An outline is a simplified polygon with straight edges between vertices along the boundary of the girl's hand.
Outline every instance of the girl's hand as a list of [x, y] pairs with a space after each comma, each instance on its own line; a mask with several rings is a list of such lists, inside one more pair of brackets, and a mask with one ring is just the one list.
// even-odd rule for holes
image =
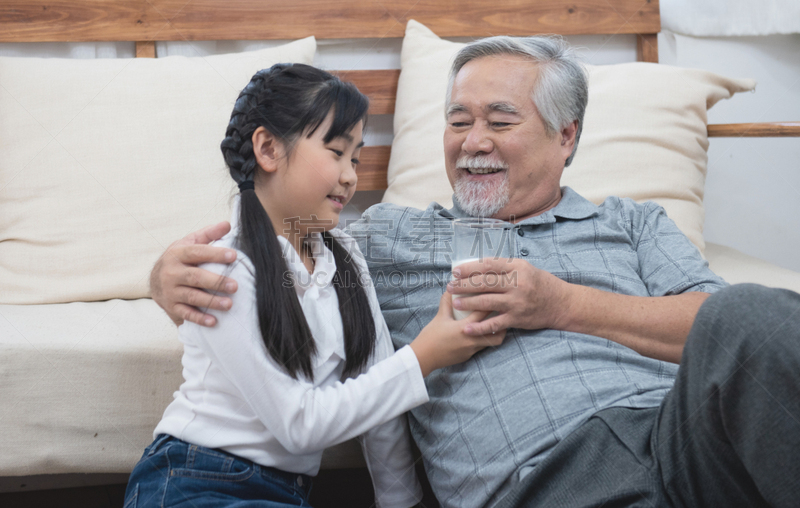
[[434, 370], [466, 361], [479, 351], [490, 346], [499, 346], [505, 338], [506, 329], [485, 335], [466, 335], [463, 330], [470, 324], [478, 322], [485, 318], [490, 312], [475, 311], [463, 320], [457, 321], [453, 318], [452, 303], [452, 294], [446, 291], [440, 300], [439, 311], [435, 317], [420, 333], [410, 345], [417, 357], [424, 378]]

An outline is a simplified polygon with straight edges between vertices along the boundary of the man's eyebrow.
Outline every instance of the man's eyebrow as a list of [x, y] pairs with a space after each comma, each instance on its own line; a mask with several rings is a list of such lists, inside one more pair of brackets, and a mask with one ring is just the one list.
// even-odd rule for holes
[[446, 112], [446, 116], [449, 116], [455, 113], [463, 112], [467, 112], [467, 108], [463, 105], [454, 103], [455, 104], [450, 104], [447, 108]]
[[516, 107], [506, 102], [498, 102], [489, 104], [486, 108], [487, 111], [492, 111], [513, 114], [517, 114], [519, 113]]
[[[362, 140], [356, 147], [356, 149], [363, 147], [365, 144], [364, 140]], [[351, 139], [352, 141], [352, 138]]]

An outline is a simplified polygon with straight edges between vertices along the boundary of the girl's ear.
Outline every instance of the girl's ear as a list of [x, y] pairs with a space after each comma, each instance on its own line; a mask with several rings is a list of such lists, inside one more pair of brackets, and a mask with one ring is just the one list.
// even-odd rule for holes
[[253, 149], [256, 161], [261, 168], [268, 173], [275, 172], [278, 168], [278, 161], [284, 157], [284, 152], [283, 143], [265, 128], [261, 126], [254, 131], [252, 138]]

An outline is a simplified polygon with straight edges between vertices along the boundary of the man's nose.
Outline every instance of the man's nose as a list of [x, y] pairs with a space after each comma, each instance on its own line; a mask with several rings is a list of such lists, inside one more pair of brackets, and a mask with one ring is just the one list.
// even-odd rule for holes
[[462, 145], [462, 150], [467, 153], [472, 154], [487, 153], [491, 153], [493, 149], [493, 143], [489, 137], [486, 128], [482, 125], [476, 122], [468, 132], [466, 137]]

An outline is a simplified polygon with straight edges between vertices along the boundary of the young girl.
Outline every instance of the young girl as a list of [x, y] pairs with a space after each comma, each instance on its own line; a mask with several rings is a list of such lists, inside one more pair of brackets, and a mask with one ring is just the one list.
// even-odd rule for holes
[[[394, 353], [365, 262], [352, 238], [335, 228], [340, 212], [355, 193], [357, 164], [369, 101], [352, 85], [308, 65], [279, 64], [257, 73], [238, 97], [221, 147], [232, 178], [239, 183], [240, 194], [230, 233], [217, 243], [240, 251], [229, 275], [240, 284], [230, 311], [215, 313], [218, 325], [208, 329], [186, 321], [178, 330], [184, 349], [182, 362], [184, 381], [154, 432], [155, 438], [132, 473], [126, 494], [125, 508], [149, 506], [307, 506], [312, 477], [318, 472], [324, 448], [361, 435], [365, 458], [373, 479], [378, 506], [407, 508], [422, 498], [410, 451], [404, 412], [428, 400], [423, 378], [434, 369], [464, 361], [484, 347], [502, 341], [503, 334], [480, 338], [463, 335], [464, 326], [485, 316], [475, 313], [464, 321], [453, 321], [449, 293], [443, 294], [438, 315], [411, 344]], [[207, 269], [223, 274], [227, 265], [206, 265]]]

